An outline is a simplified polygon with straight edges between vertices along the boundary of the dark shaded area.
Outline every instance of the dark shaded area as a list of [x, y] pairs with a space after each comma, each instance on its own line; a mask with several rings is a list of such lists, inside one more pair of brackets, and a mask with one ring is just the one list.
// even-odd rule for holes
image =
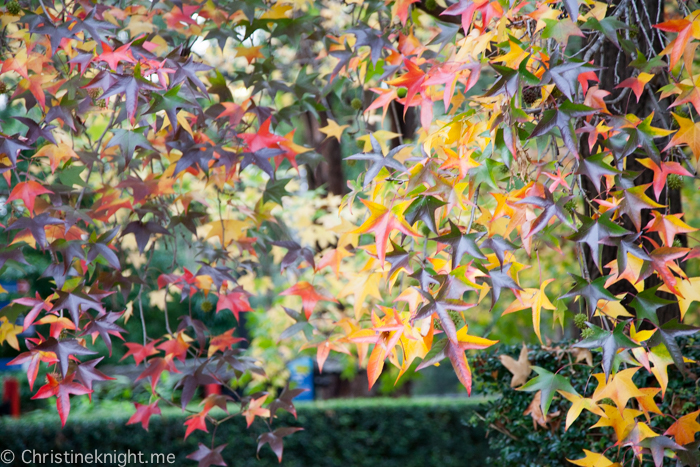
[[[275, 426], [303, 426], [304, 430], [285, 438], [282, 466], [358, 466], [406, 467], [483, 465], [489, 453], [484, 430], [466, 423], [476, 404], [468, 400], [440, 400], [432, 402], [404, 399], [381, 404], [358, 401], [345, 405], [337, 404], [298, 407], [298, 420], [281, 411]], [[26, 448], [41, 453], [72, 451], [77, 452], [110, 452], [142, 452], [150, 459], [151, 452], [176, 454], [175, 466], [193, 464], [184, 457], [196, 450], [198, 442], [209, 444], [210, 436], [196, 433], [184, 440], [184, 415], [153, 416], [147, 433], [138, 425], [124, 426], [129, 414], [117, 413], [105, 417], [88, 415], [71, 419], [62, 432], [57, 421], [0, 421], [0, 436], [4, 449], [11, 449], [18, 458]], [[229, 466], [252, 466], [260, 467], [280, 465], [268, 446], [262, 447], [259, 461], [254, 457], [257, 436], [263, 432], [263, 424], [258, 421], [247, 431], [243, 418], [238, 417], [221, 426], [216, 433], [215, 445], [228, 443], [222, 455]]]

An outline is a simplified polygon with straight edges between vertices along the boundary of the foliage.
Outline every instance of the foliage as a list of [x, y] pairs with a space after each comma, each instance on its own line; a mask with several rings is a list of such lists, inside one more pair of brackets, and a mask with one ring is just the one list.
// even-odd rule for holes
[[[533, 410], [531, 394], [517, 390], [512, 387], [513, 374], [503, 362], [504, 356], [518, 360], [522, 350], [520, 346], [504, 346], [496, 353], [491, 352], [480, 355], [475, 362], [476, 371], [481, 377], [476, 381], [482, 392], [500, 394], [500, 399], [489, 403], [486, 409], [473, 418], [471, 422], [483, 422], [489, 427], [488, 440], [494, 456], [487, 461], [489, 465], [508, 466], [568, 466], [566, 459], [576, 458], [583, 449], [601, 451], [606, 448], [610, 438], [615, 436], [611, 427], [589, 429], [600, 418], [588, 411], [582, 413], [576, 422], [566, 429], [566, 421], [571, 405], [566, 398], [559, 396], [554, 399], [546, 421], [540, 412]], [[578, 354], [566, 349], [571, 342], [564, 342], [554, 346], [530, 346], [527, 361], [531, 364], [555, 372], [565, 364], [573, 363], [559, 372], [567, 376], [575, 390], [581, 394], [591, 395], [593, 391], [589, 379], [591, 368], [586, 360], [590, 354]], [[677, 418], [692, 412], [697, 409], [697, 392], [698, 376], [683, 378], [676, 369], [669, 369], [669, 391], [674, 396], [665, 398], [659, 405], [660, 410]], [[700, 347], [695, 339], [682, 343], [687, 356], [694, 359], [700, 358]], [[652, 423], [653, 428], [665, 431], [674, 421], [669, 417], [656, 417]], [[639, 372], [634, 379], [639, 387], [652, 384], [653, 376]], [[607, 456], [616, 461], [622, 461], [624, 451], [609, 450]], [[600, 365], [599, 358], [592, 358], [592, 364]]]
[[[296, 430], [277, 426], [277, 409], [291, 411], [296, 390], [273, 391], [284, 384], [284, 363], [297, 347], [315, 350], [320, 371], [332, 350], [366, 366], [370, 388], [390, 362], [402, 374], [448, 360], [468, 393], [474, 380], [466, 351], [492, 347], [489, 331], [525, 309], [540, 343], [545, 321], [584, 329], [573, 348], [600, 351], [600, 371], [590, 370], [597, 387], [591, 395], [576, 389], [564, 371], [535, 367], [536, 377], [520, 383], [545, 422], [554, 397], [563, 396], [575, 407], [569, 426], [584, 409], [598, 417], [597, 426], [613, 426], [614, 438], [572, 460], [577, 465], [615, 465], [606, 456], [616, 447], [627, 465], [640, 458], [662, 465], [664, 456], [692, 466], [698, 412], [692, 412], [662, 431], [660, 420], [671, 414], [654, 409], [669, 395], [669, 367], [690, 372], [677, 338], [694, 334], [698, 298], [696, 219], [682, 208], [679, 187], [694, 184], [700, 153], [695, 55], [698, 15], [684, 2], [660, 12], [658, 2], [536, 1], [354, 1], [307, 0], [92, 4], [26, 0], [5, 5], [2, 76], [11, 116], [3, 123], [0, 148], [9, 204], [3, 223], [8, 245], [0, 253], [3, 267], [21, 267], [31, 255], [43, 257], [52, 290], [15, 299], [2, 313], [1, 340], [19, 350], [18, 332], [33, 322], [49, 327], [14, 361], [28, 363], [31, 382], [40, 364], [53, 368], [34, 398], [56, 397], [59, 415], [65, 425], [72, 397], [91, 393], [92, 382], [110, 378], [98, 370], [98, 352], [112, 354], [112, 339], [125, 337], [120, 323], [138, 314], [143, 334], [129, 335], [128, 352], [152, 386], [150, 403], [139, 405], [133, 419], [146, 420], [164, 404], [187, 406], [199, 384], [223, 383], [242, 404], [238, 412], [217, 419], [208, 412], [226, 403], [226, 397], [211, 397], [187, 418], [185, 437], [237, 417], [269, 427], [258, 439], [281, 457], [282, 439]], [[237, 324], [257, 309], [275, 319], [254, 319], [254, 345], [244, 354], [232, 321], [217, 335], [205, 321], [206, 310], [231, 313]], [[315, 198], [321, 158], [329, 177], [341, 178], [343, 166], [355, 172], [344, 197]], [[170, 398], [160, 394], [158, 380], [187, 360], [191, 363]], [[189, 456], [203, 465], [221, 462], [214, 438]], [[161, 329], [151, 334], [142, 311], [144, 300], [164, 311]], [[338, 162], [349, 135], [358, 135], [362, 150]], [[171, 292], [187, 305], [175, 322], [168, 317]], [[408, 130], [409, 114], [416, 116], [418, 130]], [[193, 50], [210, 40], [201, 60]], [[156, 267], [156, 254], [173, 258]], [[640, 403], [653, 417], [631, 408]], [[103, 343], [91, 348], [87, 335]]]
[[[449, 466], [463, 465], [464, 459], [484, 461], [488, 453], [483, 429], [466, 423], [470, 411], [483, 401], [471, 399], [377, 399], [367, 400], [343, 400], [298, 404], [298, 420], [284, 414], [282, 424], [303, 426], [304, 430], [284, 440], [284, 465], [293, 466], [323, 465], [328, 466], [358, 465], [419, 466], [439, 463]], [[0, 423], [0, 433], [5, 441], [3, 447], [18, 453], [25, 449], [34, 449], [38, 452], [93, 452], [97, 445], [100, 452], [143, 452], [146, 457], [152, 452], [173, 453], [176, 457], [176, 465], [186, 465], [185, 456], [196, 449], [197, 443], [193, 436], [183, 441], [183, 415], [179, 409], [164, 408], [162, 416], [152, 417], [147, 432], [137, 425], [125, 425], [124, 410], [107, 410], [93, 404], [93, 412], [78, 412], [81, 417], [72, 417], [61, 432], [60, 422], [55, 414], [33, 414], [18, 420], [3, 419]], [[247, 432], [243, 420], [219, 426], [220, 439], [237, 446], [237, 450], [225, 449], [222, 454], [228, 465], [253, 466], [277, 465], [277, 460], [271, 452], [260, 451], [260, 460], [238, 454], [256, 449], [255, 428]], [[435, 426], [445, 428], [436, 431]]]

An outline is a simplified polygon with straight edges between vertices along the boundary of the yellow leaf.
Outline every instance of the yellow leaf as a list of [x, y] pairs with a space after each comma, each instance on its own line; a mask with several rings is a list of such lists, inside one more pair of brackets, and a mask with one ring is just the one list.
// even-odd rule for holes
[[584, 458], [575, 460], [567, 459], [570, 462], [576, 465], [584, 467], [608, 467], [620, 465], [612, 462], [608, 459], [602, 454], [595, 453], [584, 449], [584, 453], [587, 455]]
[[[686, 280], [680, 280], [676, 285], [676, 289], [680, 292], [681, 296], [677, 296], [682, 321], [689, 308], [691, 303], [695, 301], [700, 301], [700, 277], [693, 277]], [[665, 284], [658, 289], [662, 291], [671, 292]]]
[[637, 387], [631, 379], [635, 373], [640, 369], [636, 367], [630, 368], [620, 371], [611, 377], [610, 381], [606, 383], [604, 374], [594, 374], [598, 382], [598, 386], [593, 394], [592, 399], [596, 402], [605, 398], [609, 398], [613, 400], [621, 414], [626, 406], [629, 399], [637, 397], [643, 397], [644, 395]]
[[700, 123], [694, 123], [691, 119], [680, 116], [674, 113], [672, 113], [680, 127], [665, 149], [682, 144], [686, 144], [691, 150], [697, 163], [698, 159], [700, 159]]
[[548, 310], [555, 310], [556, 308], [549, 300], [544, 291], [547, 285], [555, 279], [544, 280], [539, 289], [527, 288], [520, 292], [518, 298], [502, 313], [504, 315], [528, 308], [532, 309], [534, 331], [541, 343], [542, 342], [540, 328], [541, 309], [544, 308]]
[[332, 137], [334, 137], [340, 142], [342, 134], [345, 129], [349, 127], [349, 125], [338, 125], [333, 119], [328, 119], [327, 122], [328, 122], [327, 126], [323, 127], [324, 128], [319, 128], [319, 131], [326, 135], [326, 139]]
[[590, 398], [586, 398], [577, 394], [574, 394], [563, 391], [558, 392], [569, 401], [573, 403], [567, 414], [565, 429], [566, 431], [579, 416], [584, 409], [603, 417], [605, 416], [605, 412]]

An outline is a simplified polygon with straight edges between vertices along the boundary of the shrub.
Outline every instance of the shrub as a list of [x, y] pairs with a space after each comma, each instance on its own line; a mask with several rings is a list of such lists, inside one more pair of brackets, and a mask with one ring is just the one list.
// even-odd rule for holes
[[[488, 441], [491, 453], [486, 465], [493, 466], [524, 467], [547, 467], [570, 466], [566, 459], [579, 459], [584, 448], [599, 453], [612, 444], [614, 434], [611, 428], [588, 429], [600, 419], [590, 412], [584, 410], [576, 422], [565, 431], [565, 419], [571, 404], [561, 396], [555, 397], [548, 414], [551, 419], [545, 428], [536, 424], [530, 415], [525, 415], [533, 399], [533, 393], [519, 391], [510, 387], [512, 375], [500, 361], [499, 356], [505, 354], [517, 359], [521, 350], [521, 346], [501, 346], [496, 353], [483, 353], [476, 363], [476, 371], [480, 376], [479, 386], [484, 393], [501, 394], [500, 398], [489, 403], [471, 419], [471, 423], [484, 422], [488, 428]], [[555, 372], [570, 362], [560, 373], [569, 378], [573, 387], [581, 394], [590, 397], [596, 385], [586, 362], [575, 363], [575, 357], [565, 349], [569, 349], [565, 342], [552, 347], [542, 346], [529, 346], [529, 360], [531, 364]], [[662, 413], [678, 417], [698, 409], [698, 376], [692, 372], [685, 379], [675, 366], [670, 366], [667, 396], [658, 405]], [[650, 426], [658, 433], [662, 433], [675, 421], [670, 417], [652, 415]], [[686, 339], [684, 355], [696, 361], [700, 361], [700, 340]], [[640, 370], [633, 380], [638, 387], [649, 387], [656, 378], [645, 370]], [[615, 448], [610, 448], [605, 455], [613, 461], [622, 461]], [[594, 353], [593, 365], [600, 365], [599, 354]], [[666, 459], [669, 465], [676, 465], [674, 460]]]
[[[298, 404], [298, 420], [283, 412], [278, 413], [286, 425], [304, 427], [303, 431], [285, 439], [283, 466], [428, 466], [432, 465], [451, 466], [477, 465], [486, 460], [488, 449], [483, 428], [468, 423], [472, 409], [484, 401], [477, 399], [360, 399]], [[173, 453], [176, 458], [175, 465], [186, 464], [185, 458], [205, 436], [193, 435], [184, 440], [183, 415], [179, 409], [163, 409], [162, 417], [152, 416], [148, 433], [138, 425], [124, 425], [134, 408], [123, 404], [120, 409], [74, 413], [62, 431], [57, 414], [44, 412], [17, 420], [7, 419], [0, 420], [0, 436], [4, 449], [11, 449], [18, 458], [26, 448], [41, 453], [72, 451], [76, 453], [99, 452], [143, 452], [147, 459], [152, 452]], [[216, 444], [229, 443], [223, 457], [229, 465], [260, 467], [278, 465], [278, 461], [268, 447], [261, 449], [258, 461], [254, 457], [258, 434], [263, 432], [263, 425], [258, 421], [247, 431], [242, 417], [236, 417], [234, 422], [221, 425], [216, 432]]]

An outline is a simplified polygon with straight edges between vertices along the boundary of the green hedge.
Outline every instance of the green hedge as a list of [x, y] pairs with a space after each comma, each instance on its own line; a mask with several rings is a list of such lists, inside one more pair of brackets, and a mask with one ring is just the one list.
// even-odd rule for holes
[[[478, 388], [483, 393], [502, 394], [499, 399], [479, 408], [471, 423], [484, 422], [489, 427], [488, 438], [492, 454], [485, 465], [501, 467], [567, 467], [573, 465], [565, 460], [583, 458], [583, 449], [601, 452], [614, 444], [614, 431], [610, 428], [587, 429], [598, 421], [599, 417], [585, 410], [568, 430], [564, 430], [564, 420], [571, 404], [560, 396], [555, 397], [550, 409], [550, 414], [560, 412], [548, 428], [534, 427], [532, 418], [523, 414], [533, 399], [534, 393], [517, 391], [510, 387], [512, 375], [499, 361], [498, 355], [508, 354], [517, 360], [522, 346], [500, 346], [495, 353], [483, 353], [475, 361]], [[689, 375], [685, 378], [673, 365], [668, 368], [669, 382], [665, 399], [658, 405], [662, 412], [671, 414], [676, 418], [696, 410], [700, 404], [699, 373], [696, 365], [691, 365]], [[572, 385], [580, 394], [591, 395], [596, 386], [595, 380], [589, 381], [591, 370], [584, 362], [571, 365], [570, 356], [555, 349], [544, 349], [539, 346], [529, 346], [529, 359], [532, 365], [539, 366], [553, 372], [568, 364], [560, 373], [570, 378]], [[700, 339], [677, 339], [687, 357], [700, 363]], [[637, 387], [658, 387], [655, 377], [642, 368], [633, 379]], [[673, 423], [672, 417], [653, 417], [650, 425], [658, 432], [662, 432]], [[613, 461], [621, 461], [620, 451], [609, 449], [605, 455]], [[600, 373], [600, 352], [593, 352], [595, 371]], [[676, 462], [667, 458], [664, 465], [675, 466]], [[567, 348], [566, 343], [560, 343], [557, 348]], [[643, 466], [654, 464], [650, 462]]]
[[[474, 399], [385, 399], [341, 400], [318, 403], [298, 404], [298, 420], [280, 411], [280, 424], [301, 426], [305, 429], [285, 439], [283, 466], [343, 466], [422, 467], [434, 465], [448, 466], [483, 465], [489, 453], [484, 430], [467, 423], [473, 411], [484, 400]], [[178, 409], [163, 409], [163, 417], [153, 416], [147, 433], [140, 425], [124, 425], [133, 410], [121, 405], [112, 411], [99, 410], [83, 413], [72, 413], [66, 426], [62, 431], [56, 414], [31, 415], [17, 420], [0, 419], [0, 437], [2, 449], [12, 449], [18, 457], [26, 448], [40, 452], [82, 452], [141, 451], [149, 459], [151, 452], [173, 453], [176, 457], [175, 465], [196, 465], [184, 457], [196, 450], [198, 442], [210, 443], [210, 436], [197, 431], [184, 441], [183, 415]], [[256, 438], [264, 429], [256, 422], [248, 431], [240, 416], [219, 427], [216, 436], [216, 445], [228, 443], [223, 456], [230, 467], [254, 466], [259, 467], [280, 465], [267, 445], [260, 451], [260, 460], [255, 458]]]

